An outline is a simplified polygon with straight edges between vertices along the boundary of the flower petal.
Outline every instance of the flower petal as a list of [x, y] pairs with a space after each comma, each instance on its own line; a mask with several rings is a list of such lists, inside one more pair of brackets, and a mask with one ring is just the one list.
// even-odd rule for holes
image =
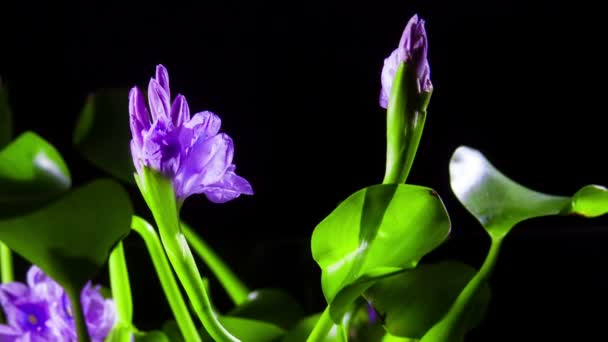
[[5, 342], [17, 342], [17, 338], [18, 340], [23, 334], [20, 330], [8, 325], [2, 324], [0, 324], [0, 341]]
[[168, 97], [170, 98], [169, 77], [167, 69], [161, 64], [160, 64], [156, 66], [156, 80], [160, 86], [164, 89]]
[[398, 49], [395, 49], [391, 54], [391, 55], [384, 60], [384, 65], [381, 74], [381, 83], [382, 87], [380, 95], [380, 106], [387, 109], [393, 82], [395, 74], [399, 66], [400, 62], [398, 58]]
[[253, 195], [253, 190], [249, 182], [242, 177], [238, 176], [234, 171], [236, 166], [231, 165], [226, 172], [220, 181], [208, 186], [204, 189], [204, 193], [211, 202], [218, 203], [224, 203], [238, 197], [242, 194]]
[[147, 109], [141, 91], [137, 87], [133, 87], [130, 91], [129, 96], [129, 113], [130, 125], [132, 136], [138, 146], [142, 146], [143, 136], [143, 131], [149, 129], [150, 125], [150, 116]]
[[231, 165], [234, 151], [232, 139], [227, 134], [219, 134], [207, 140], [199, 139], [192, 148], [184, 160], [176, 178], [176, 187], [179, 198], [185, 198], [191, 194], [203, 192], [205, 187], [221, 180], [230, 165]]
[[155, 79], [151, 79], [149, 83], [148, 92], [148, 98], [152, 119], [155, 122], [160, 120], [162, 121], [169, 122], [171, 121], [169, 116], [170, 112], [170, 102], [169, 95], [161, 85]]
[[188, 104], [186, 99], [183, 95], [179, 94], [175, 99], [172, 106], [171, 111], [171, 118], [173, 123], [176, 127], [180, 127], [186, 122], [190, 120], [190, 112]]

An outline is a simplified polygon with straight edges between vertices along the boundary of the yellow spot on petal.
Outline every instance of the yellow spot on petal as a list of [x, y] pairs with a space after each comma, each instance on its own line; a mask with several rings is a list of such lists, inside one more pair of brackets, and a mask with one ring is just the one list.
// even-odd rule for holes
[[28, 318], [29, 324], [30, 322], [33, 326], [34, 325], [38, 324], [38, 320], [36, 316], [32, 314], [30, 314], [29, 316], [28, 314]]

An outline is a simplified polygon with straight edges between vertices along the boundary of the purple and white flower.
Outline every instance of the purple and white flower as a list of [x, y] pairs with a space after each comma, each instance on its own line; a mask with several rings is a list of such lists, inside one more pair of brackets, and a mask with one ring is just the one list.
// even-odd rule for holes
[[172, 180], [176, 196], [182, 200], [193, 194], [205, 194], [210, 201], [217, 203], [223, 203], [238, 197], [242, 194], [253, 195], [253, 190], [248, 181], [236, 174], [233, 162], [234, 148], [232, 139], [226, 133], [219, 133], [221, 122], [220, 118], [212, 112], [206, 111], [198, 112], [191, 117], [187, 99], [179, 93], [171, 103], [168, 72], [164, 66], [158, 64], [155, 77], [150, 80], [147, 95], [150, 112], [145, 104], [142, 92], [136, 87], [132, 88], [129, 97], [130, 126], [132, 134], [131, 149], [134, 164], [139, 173], [144, 166], [158, 171]]

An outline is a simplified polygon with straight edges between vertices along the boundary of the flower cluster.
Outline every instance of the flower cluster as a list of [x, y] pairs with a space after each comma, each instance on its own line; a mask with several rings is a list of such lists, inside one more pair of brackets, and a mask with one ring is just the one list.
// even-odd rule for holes
[[430, 78], [430, 69], [427, 57], [427, 38], [424, 19], [420, 19], [415, 14], [407, 23], [398, 46], [385, 60], [381, 75], [381, 80], [382, 88], [380, 96], [380, 104], [382, 108], [387, 108], [396, 71], [401, 63], [409, 63], [414, 69], [417, 80], [418, 93], [426, 92], [427, 93], [431, 91], [433, 87]]
[[234, 152], [233, 141], [226, 133], [218, 133], [222, 122], [217, 115], [208, 111], [199, 112], [190, 117], [190, 110], [185, 97], [178, 94], [171, 103], [168, 72], [164, 66], [158, 65], [156, 69], [156, 77], [150, 80], [147, 94], [150, 112], [146, 106], [142, 92], [136, 87], [132, 88], [129, 97], [130, 124], [132, 136], [131, 150], [134, 163], [139, 173], [142, 167], [148, 167], [158, 171], [172, 180], [177, 197], [182, 200], [191, 195], [204, 193], [211, 202], [222, 203], [231, 200], [243, 194], [253, 194], [252, 187], [246, 180], [235, 173], [235, 166], [232, 162]]
[[[32, 265], [27, 274], [27, 283], [13, 282], [0, 285], [0, 304], [3, 309], [7, 324], [0, 324], [0, 342], [6, 342], [36, 342], [43, 341], [54, 342], [77, 341], [77, 335], [69, 299], [62, 287], [37, 267]], [[99, 286], [92, 286], [89, 282], [81, 293], [81, 301], [89, 334], [93, 342], [103, 342], [116, 322], [115, 306], [111, 299], [104, 299], [100, 292]]]

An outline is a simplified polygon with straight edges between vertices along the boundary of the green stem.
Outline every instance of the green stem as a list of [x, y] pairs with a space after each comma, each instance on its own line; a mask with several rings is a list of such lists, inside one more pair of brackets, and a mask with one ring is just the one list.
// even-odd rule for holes
[[121, 241], [114, 249], [110, 255], [109, 262], [109, 271], [112, 294], [113, 299], [116, 305], [119, 321], [129, 326], [132, 324], [133, 311], [132, 296], [128, 272], [123, 244]]
[[317, 342], [324, 341], [326, 337], [331, 329], [333, 327], [334, 323], [331, 318], [329, 312], [329, 305], [322, 313], [310, 334], [306, 342]]
[[426, 118], [426, 109], [430, 100], [431, 92], [418, 92], [417, 78], [415, 68], [402, 61], [395, 73], [387, 110], [387, 149], [385, 174], [383, 184], [403, 184], [407, 178], [416, 155], [423, 131]]
[[471, 310], [470, 303], [472, 303], [472, 298], [477, 294], [484, 282], [487, 281], [497, 261], [502, 241], [502, 237], [492, 239], [491, 247], [481, 268], [465, 287], [459, 295], [445, 316], [437, 323], [422, 337], [421, 342], [444, 342], [457, 340], [461, 340], [465, 333], [465, 326], [464, 322], [467, 312]]
[[196, 234], [192, 228], [185, 223], [181, 222], [182, 231], [191, 245], [193, 249], [205, 263], [217, 278], [235, 304], [238, 305], [246, 301], [248, 297], [249, 290], [232, 271], [228, 266], [200, 236]]
[[206, 330], [215, 341], [222, 342], [240, 341], [230, 334], [221, 324], [216, 314], [187, 241], [180, 228], [179, 215], [175, 194], [171, 180], [154, 170], [144, 167], [141, 174], [136, 176], [137, 183], [153, 215], [159, 229], [161, 241], [170, 262], [186, 292], [194, 309]]
[[1, 282], [4, 283], [12, 282], [14, 279], [13, 263], [12, 256], [12, 252], [4, 243], [0, 242], [0, 262]]
[[185, 340], [194, 342], [202, 340], [191, 317], [178, 285], [173, 275], [173, 272], [167, 259], [159, 238], [154, 229], [149, 223], [140, 217], [134, 216], [132, 220], [132, 229], [139, 234], [144, 241], [150, 255], [162, 287], [177, 324]]
[[84, 314], [80, 299], [80, 289], [76, 290], [72, 289], [66, 289], [66, 292], [69, 296], [72, 309], [72, 314], [74, 318], [78, 339], [79, 342], [90, 342], [90, 336], [89, 336]]

